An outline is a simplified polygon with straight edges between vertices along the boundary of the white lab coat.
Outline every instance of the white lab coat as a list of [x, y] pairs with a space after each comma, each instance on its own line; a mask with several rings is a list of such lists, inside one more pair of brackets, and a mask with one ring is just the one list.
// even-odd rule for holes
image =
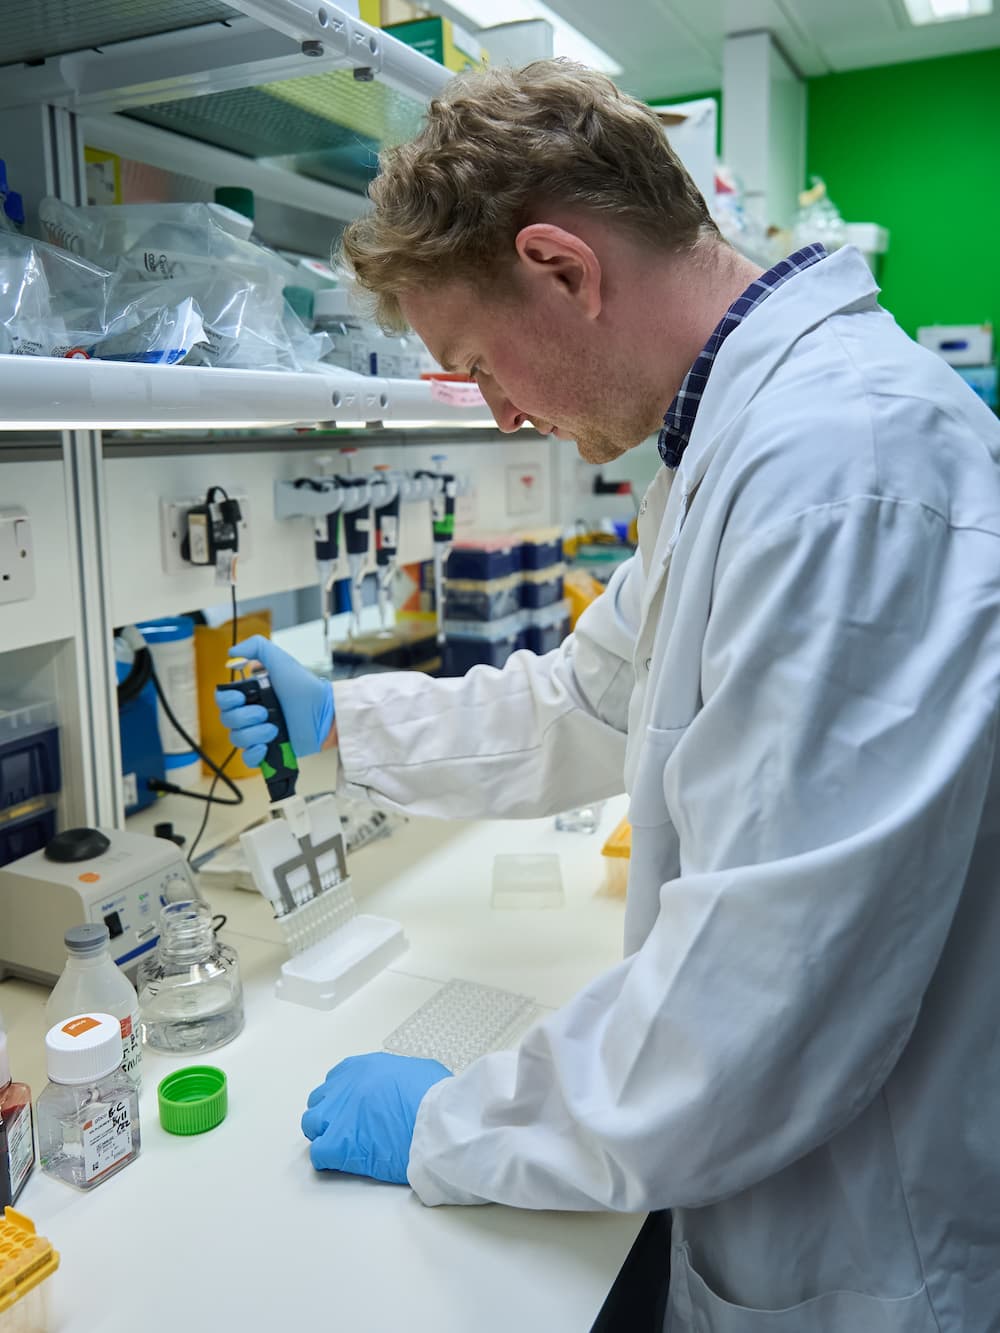
[[640, 555], [621, 569], [560, 650], [541, 659], [521, 652], [501, 672], [480, 668], [458, 681], [376, 676], [336, 690], [342, 758], [348, 780], [382, 803], [424, 814], [466, 817], [545, 815], [628, 788], [634, 829], [624, 960], [531, 1030], [516, 1051], [488, 1056], [430, 1091], [418, 1114], [408, 1178], [425, 1204], [495, 1201], [535, 1209], [675, 1210], [668, 1328], [706, 1333], [981, 1333], [1000, 1328], [1000, 783], [996, 739], [1000, 671], [1000, 425], [945, 364], [910, 342], [876, 302], [876, 287], [858, 253], [845, 249], [794, 277], [756, 309], [722, 346], [674, 485], [666, 468], [652, 484], [640, 521]]

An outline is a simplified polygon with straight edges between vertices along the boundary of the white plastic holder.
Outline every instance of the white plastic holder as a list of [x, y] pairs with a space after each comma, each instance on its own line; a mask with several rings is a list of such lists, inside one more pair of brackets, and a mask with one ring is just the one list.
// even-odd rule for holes
[[354, 917], [334, 931], [325, 939], [290, 958], [283, 965], [274, 989], [278, 998], [321, 1010], [332, 1010], [379, 973], [409, 947], [401, 924], [386, 918], [362, 914]]

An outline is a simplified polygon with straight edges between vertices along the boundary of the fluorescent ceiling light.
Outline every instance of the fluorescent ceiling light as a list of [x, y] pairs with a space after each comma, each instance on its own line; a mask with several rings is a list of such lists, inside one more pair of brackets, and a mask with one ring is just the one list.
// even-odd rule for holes
[[993, 12], [993, 0], [903, 0], [909, 17], [914, 26], [988, 15]]
[[463, 15], [479, 29], [504, 23], [534, 19], [545, 19], [553, 28], [553, 55], [568, 58], [613, 76], [621, 75], [623, 68], [608, 53], [592, 42], [540, 0], [449, 0], [450, 7]]

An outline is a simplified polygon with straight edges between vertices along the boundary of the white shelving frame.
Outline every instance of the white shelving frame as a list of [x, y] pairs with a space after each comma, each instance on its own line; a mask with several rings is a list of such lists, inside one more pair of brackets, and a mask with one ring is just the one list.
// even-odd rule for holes
[[[122, 810], [115, 673], [111, 650], [115, 610], [113, 564], [123, 556], [113, 542], [108, 497], [108, 466], [115, 461], [102, 442], [101, 429], [269, 426], [302, 424], [467, 426], [491, 422], [486, 407], [454, 407], [440, 402], [428, 383], [369, 380], [346, 374], [285, 374], [0, 356], [0, 429], [24, 446], [0, 442], [0, 496], [37, 516], [34, 546], [65, 565], [51, 588], [52, 605], [0, 606], [0, 677], [8, 688], [27, 685], [58, 692], [63, 704], [64, 822], [120, 825]], [[264, 198], [342, 221], [358, 216], [367, 207], [363, 197], [115, 114], [131, 108], [347, 68], [362, 82], [375, 78], [422, 105], [448, 82], [449, 71], [330, 4], [303, 5], [293, 0], [230, 0], [241, 16], [150, 37], [99, 45], [0, 71], [0, 139], [10, 178], [25, 197], [30, 227], [41, 198], [50, 194], [76, 206], [86, 201], [83, 149], [86, 142], [166, 170], [223, 184], [247, 184]], [[61, 458], [38, 445], [33, 463], [30, 440], [58, 429]], [[61, 478], [62, 505], [51, 504], [54, 474]], [[133, 458], [129, 472], [142, 485], [142, 458]], [[218, 455], [206, 439], [200, 462]], [[146, 545], [150, 561], [159, 558], [155, 541]], [[328, 439], [309, 446], [316, 452], [332, 446]]]

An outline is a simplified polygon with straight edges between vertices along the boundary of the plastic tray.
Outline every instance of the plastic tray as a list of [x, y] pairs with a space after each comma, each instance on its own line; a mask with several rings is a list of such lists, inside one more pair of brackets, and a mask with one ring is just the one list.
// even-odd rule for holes
[[566, 603], [560, 603], [548, 610], [559, 611], [558, 617], [550, 622], [537, 625], [529, 624], [524, 629], [524, 646], [540, 656], [557, 649], [570, 632], [570, 622], [568, 610], [564, 609]]
[[45, 1237], [37, 1235], [34, 1224], [28, 1217], [8, 1206], [0, 1216], [0, 1330], [4, 1333], [35, 1333], [48, 1327], [46, 1316], [46, 1280], [59, 1266], [59, 1255]]
[[561, 528], [553, 527], [519, 533], [522, 568], [526, 570], [538, 570], [561, 561], [563, 556], [562, 535]]
[[538, 1013], [536, 1002], [527, 996], [458, 979], [451, 979], [384, 1040], [384, 1049], [397, 1054], [437, 1060], [452, 1072], [458, 1072], [480, 1056], [504, 1047], [520, 1035]]
[[56, 705], [48, 701], [24, 704], [0, 701], [0, 812], [37, 797], [58, 793], [61, 787], [61, 770]]
[[488, 580], [448, 579], [445, 589], [445, 618], [450, 621], [486, 621], [502, 619], [518, 610], [521, 604], [521, 581], [519, 573], [500, 578]]
[[459, 637], [447, 638], [444, 649], [444, 674], [448, 676], [462, 676], [476, 665], [486, 665], [501, 668], [513, 653], [526, 646], [524, 630], [518, 629], [513, 633], [498, 639], [465, 638]]
[[565, 904], [559, 856], [555, 854], [497, 854], [494, 859], [491, 907], [496, 908], [558, 908]]
[[20, 806], [6, 812], [6, 816], [0, 823], [0, 866], [8, 864], [34, 852], [42, 850], [56, 834], [56, 814], [54, 809], [41, 801], [28, 802], [25, 814], [18, 814]]
[[331, 932], [327, 938], [291, 958], [283, 964], [274, 990], [279, 998], [317, 1009], [328, 1010], [337, 1006], [386, 967], [408, 948], [406, 936], [398, 922], [362, 913]]
[[552, 566], [552, 572], [542, 571], [533, 575], [526, 575], [521, 585], [521, 604], [524, 609], [534, 610], [552, 605], [561, 601], [564, 595], [564, 565]]
[[631, 826], [627, 818], [623, 818], [609, 836], [602, 849], [602, 854], [605, 860], [605, 891], [614, 897], [626, 897], [630, 864], [631, 848]]
[[488, 537], [466, 542], [458, 542], [453, 546], [449, 556], [446, 573], [447, 579], [490, 580], [507, 577], [521, 570], [521, 546], [518, 538], [511, 533], [498, 537]]

